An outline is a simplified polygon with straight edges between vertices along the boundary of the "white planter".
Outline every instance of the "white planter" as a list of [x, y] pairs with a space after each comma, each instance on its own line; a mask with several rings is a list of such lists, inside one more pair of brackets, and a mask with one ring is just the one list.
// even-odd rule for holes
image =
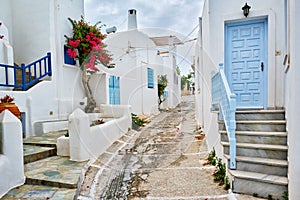
[[60, 156], [70, 156], [69, 138], [69, 137], [62, 136], [58, 138], [57, 141], [57, 145], [56, 143], [57, 149], [57, 155]]

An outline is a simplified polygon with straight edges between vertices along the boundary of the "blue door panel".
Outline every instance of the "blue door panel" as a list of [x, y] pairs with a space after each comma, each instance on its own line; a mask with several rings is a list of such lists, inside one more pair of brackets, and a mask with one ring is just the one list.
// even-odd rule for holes
[[[226, 75], [232, 92], [237, 95], [237, 108], [264, 108], [266, 89], [265, 85], [266, 83], [265, 79], [267, 68], [267, 59], [266, 53], [267, 49], [266, 34], [266, 20], [257, 20], [240, 23], [232, 23], [226, 25], [225, 58]], [[261, 68], [263, 62], [264, 69]]]

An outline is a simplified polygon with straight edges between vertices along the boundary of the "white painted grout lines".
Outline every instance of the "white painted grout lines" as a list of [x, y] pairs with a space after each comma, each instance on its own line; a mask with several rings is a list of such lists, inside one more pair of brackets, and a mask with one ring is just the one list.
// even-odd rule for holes
[[172, 197], [155, 197], [147, 196], [146, 200], [147, 199], [152, 200], [150, 199], [161, 200], [173, 200], [184, 199], [182, 200], [187, 199], [221, 199], [228, 198], [229, 195], [227, 194], [223, 194], [225, 195], [215, 195], [207, 196], [209, 195], [201, 196], [190, 196], [186, 197], [182, 196]]
[[[200, 152], [196, 153], [185, 153], [169, 154], [149, 154], [135, 153], [137, 154], [132, 153], [132, 155], [139, 157], [146, 156], [154, 156], [152, 157], [157, 156], [178, 156], [183, 155], [187, 156], [200, 155], [204, 155], [208, 153], [206, 152]], [[111, 155], [113, 155], [116, 153], [109, 152], [105, 151], [107, 152], [103, 152]], [[124, 154], [118, 154], [118, 155], [122, 156], [120, 155], [126, 155]]]
[[[104, 165], [100, 167], [101, 166], [97, 166], [100, 170], [99, 170], [94, 178], [93, 185], [92, 183], [91, 188], [89, 194], [91, 198], [91, 199], [95, 199], [95, 196], [96, 188], [98, 184], [99, 177], [100, 177], [104, 170], [105, 168], [106, 170], [106, 166], [110, 166], [108, 164], [116, 157], [121, 149], [125, 147], [128, 143], [124, 142], [118, 149], [110, 158]], [[93, 165], [95, 168], [96, 166], [97, 165]]]

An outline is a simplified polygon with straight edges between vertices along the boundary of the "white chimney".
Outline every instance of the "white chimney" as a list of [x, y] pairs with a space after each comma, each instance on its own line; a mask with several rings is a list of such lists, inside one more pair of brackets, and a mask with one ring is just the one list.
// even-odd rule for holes
[[136, 11], [135, 9], [131, 9], [129, 10], [128, 11], [128, 30], [137, 29], [137, 24]]

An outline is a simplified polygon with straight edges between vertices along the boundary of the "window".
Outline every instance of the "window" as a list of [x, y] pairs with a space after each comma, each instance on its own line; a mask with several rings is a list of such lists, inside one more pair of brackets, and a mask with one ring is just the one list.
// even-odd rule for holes
[[154, 70], [150, 68], [147, 68], [148, 76], [148, 88], [154, 88]]
[[118, 77], [111, 75], [109, 79], [109, 98], [110, 104], [114, 104], [114, 105], [118, 104], [119, 106], [120, 102], [120, 77]]
[[72, 65], [76, 65], [76, 63], [75, 59], [71, 58], [68, 54], [67, 52], [68, 48], [67, 46], [64, 46], [64, 63], [67, 64]]

